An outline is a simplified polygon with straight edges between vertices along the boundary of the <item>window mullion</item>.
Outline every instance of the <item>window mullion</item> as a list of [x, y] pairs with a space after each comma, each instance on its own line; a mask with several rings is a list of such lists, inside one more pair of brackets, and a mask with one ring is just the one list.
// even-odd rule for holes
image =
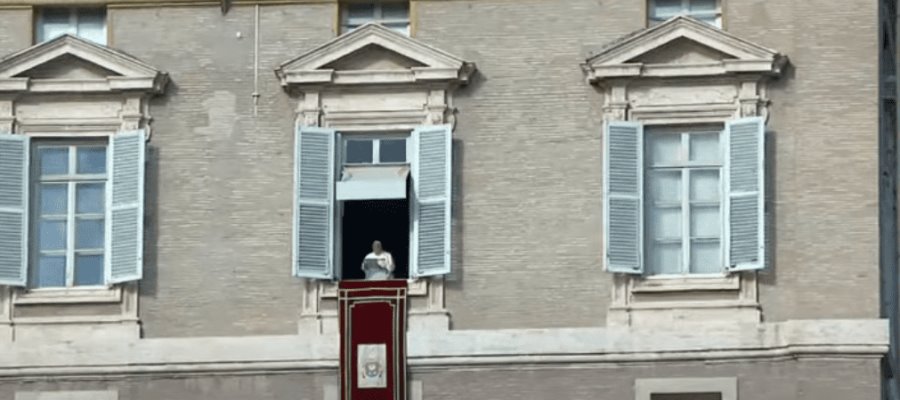
[[380, 139], [375, 139], [372, 141], [373, 147], [373, 152], [372, 156], [373, 164], [380, 164]]
[[382, 5], [381, 3], [375, 3], [373, 9], [373, 21], [376, 22], [380, 22], [382, 18], [383, 14]]
[[[68, 188], [67, 205], [67, 229], [66, 252], [66, 272], [65, 277], [66, 283], [66, 287], [72, 287], [74, 283], [75, 243], [75, 239], [76, 183], [72, 180], [67, 183]], [[69, 174], [75, 173], [77, 160], [75, 146], [70, 146], [68, 155], [69, 157]]]
[[[690, 169], [686, 167], [682, 169], [682, 245], [682, 272], [688, 274], [691, 272], [690, 267], [690, 220]], [[686, 163], [689, 158], [689, 134], [683, 133], [681, 136], [681, 158]]]

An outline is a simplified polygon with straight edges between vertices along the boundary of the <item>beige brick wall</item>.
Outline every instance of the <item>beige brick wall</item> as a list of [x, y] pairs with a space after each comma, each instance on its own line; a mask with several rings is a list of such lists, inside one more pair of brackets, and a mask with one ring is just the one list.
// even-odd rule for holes
[[[610, 294], [611, 277], [601, 270], [601, 94], [585, 83], [578, 65], [591, 50], [644, 25], [643, 10], [638, 0], [418, 1], [416, 9], [417, 37], [479, 65], [472, 84], [458, 92], [458, 156], [462, 165], [456, 279], [448, 285], [447, 302], [456, 329], [603, 325]], [[124, 8], [109, 10], [112, 44], [167, 72], [173, 80], [165, 96], [153, 101], [154, 129], [149, 160], [146, 278], [141, 284], [141, 316], [147, 337], [295, 333], [301, 290], [299, 281], [290, 277], [291, 153], [294, 101], [280, 89], [272, 72], [278, 64], [333, 38], [334, 4], [261, 6], [260, 94], [259, 115], [252, 116], [253, 68], [253, 7], [236, 5], [223, 17], [218, 7]], [[770, 92], [777, 224], [775, 268], [760, 281], [764, 319], [873, 317], [877, 314], [876, 105], [875, 9], [867, 2], [786, 1], [776, 2], [726, 0], [726, 29], [789, 55], [793, 65]], [[0, 52], [9, 53], [30, 44], [30, 11], [0, 9]]]
[[[874, 360], [804, 360], [796, 361], [733, 362], [710, 365], [695, 362], [673, 363], [639, 366], [608, 365], [604, 367], [571, 365], [544, 367], [528, 367], [515, 365], [487, 370], [412, 371], [410, 379], [422, 381], [424, 400], [491, 399], [545, 400], [550, 399], [583, 400], [634, 400], [634, 380], [639, 378], [714, 377], [736, 377], [738, 381], [738, 395], [741, 400], [789, 399], [794, 400], [865, 400], [877, 398], [880, 392], [878, 380], [878, 362]], [[337, 385], [337, 372], [314, 373], [286, 372], [282, 374], [265, 374], [241, 376], [194, 376], [177, 379], [156, 376], [132, 377], [123, 379], [83, 381], [67, 379], [22, 383], [0, 382], [0, 398], [12, 399], [15, 391], [65, 390], [118, 390], [120, 400], [149, 400], [168, 399], [191, 400], [319, 400], [323, 399], [323, 385]]]
[[189, 7], [110, 10], [109, 16], [116, 46], [169, 73], [172, 80], [166, 95], [151, 105], [154, 118], [149, 161], [147, 249], [146, 277], [141, 283], [141, 316], [146, 336], [184, 336], [296, 333], [302, 285], [290, 276], [293, 120], [295, 101], [289, 100], [272, 73], [276, 65], [330, 38], [335, 7], [328, 5], [262, 7], [260, 37], [259, 116], [252, 115], [253, 71], [253, 7], [237, 6], [224, 17], [218, 7]]

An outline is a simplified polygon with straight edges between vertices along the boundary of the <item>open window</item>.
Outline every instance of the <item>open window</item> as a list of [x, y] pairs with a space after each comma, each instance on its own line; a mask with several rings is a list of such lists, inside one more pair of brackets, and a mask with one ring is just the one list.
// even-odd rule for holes
[[407, 134], [399, 132], [385, 134], [339, 133], [332, 129], [305, 127], [298, 129], [296, 141], [296, 194], [294, 276], [321, 279], [363, 279], [361, 262], [371, 249], [372, 242], [379, 239], [395, 261], [394, 279], [413, 278], [447, 274], [450, 269], [450, 150], [451, 130], [447, 125], [420, 127]]

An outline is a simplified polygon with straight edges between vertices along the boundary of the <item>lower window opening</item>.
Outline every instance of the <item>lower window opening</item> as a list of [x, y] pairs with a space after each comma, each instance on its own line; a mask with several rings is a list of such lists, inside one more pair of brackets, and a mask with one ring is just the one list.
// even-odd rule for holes
[[409, 202], [406, 198], [395, 200], [375, 200], [343, 201], [343, 207], [341, 248], [342, 264], [342, 280], [360, 280], [365, 278], [365, 274], [361, 268], [363, 260], [372, 250], [372, 243], [377, 240], [381, 242], [385, 251], [389, 252], [393, 258], [395, 265], [393, 279], [408, 279], [408, 268], [410, 227], [409, 214]]

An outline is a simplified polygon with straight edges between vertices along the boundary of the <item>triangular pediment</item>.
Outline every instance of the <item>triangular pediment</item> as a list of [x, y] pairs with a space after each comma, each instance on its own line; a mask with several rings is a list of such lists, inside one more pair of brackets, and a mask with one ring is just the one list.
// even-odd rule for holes
[[378, 24], [370, 23], [334, 39], [310, 51], [282, 64], [276, 71], [283, 85], [296, 84], [357, 84], [414, 83], [420, 81], [450, 81], [465, 82], [474, 69], [474, 65], [450, 54]]
[[362, 48], [357, 51], [336, 60], [318, 69], [329, 69], [337, 71], [370, 70], [399, 70], [423, 67], [428, 66], [418, 61], [387, 49], [378, 45], [373, 44]]
[[779, 74], [786, 58], [777, 52], [743, 39], [690, 17], [678, 16], [659, 25], [632, 33], [611, 43], [589, 58], [584, 65], [592, 82], [614, 77], [665, 77], [721, 75], [739, 73]]
[[[166, 74], [123, 52], [69, 35], [65, 35], [34, 46], [0, 59], [0, 91], [26, 91], [35, 88], [43, 92], [62, 91], [77, 91], [71, 83], [76, 82], [89, 91], [142, 90], [153, 92], [160, 92], [166, 81]], [[67, 81], [70, 85], [61, 85]]]

